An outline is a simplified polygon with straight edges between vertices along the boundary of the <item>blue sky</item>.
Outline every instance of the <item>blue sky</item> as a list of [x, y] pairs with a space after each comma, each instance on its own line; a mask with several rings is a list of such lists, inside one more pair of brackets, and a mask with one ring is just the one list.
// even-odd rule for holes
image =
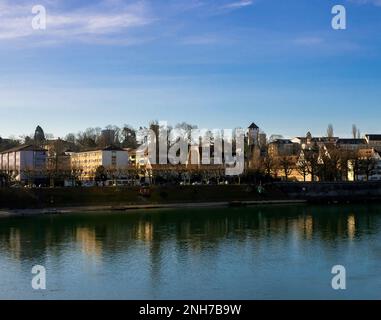
[[[363, 133], [381, 133], [381, 0], [346, 0], [336, 1], [314, 0], [148, 0], [141, 1], [103, 0], [94, 1], [62, 0], [9, 1], [0, 0], [0, 136], [30, 134], [38, 123], [49, 133], [60, 136], [92, 126], [104, 127], [109, 124], [122, 125], [126, 123], [135, 126], [145, 125], [151, 120], [165, 120], [172, 124], [183, 121], [195, 124], [202, 128], [225, 128], [244, 127], [255, 121], [267, 134], [282, 134], [288, 137], [303, 135], [309, 130], [316, 135], [324, 134], [328, 123], [333, 123], [337, 135], [350, 136], [352, 123], [356, 123]], [[339, 31], [331, 29], [331, 8], [336, 4], [343, 4], [347, 11], [347, 29]], [[31, 9], [34, 4], [43, 4], [47, 11], [47, 30], [32, 30], [31, 23], [33, 16]]]

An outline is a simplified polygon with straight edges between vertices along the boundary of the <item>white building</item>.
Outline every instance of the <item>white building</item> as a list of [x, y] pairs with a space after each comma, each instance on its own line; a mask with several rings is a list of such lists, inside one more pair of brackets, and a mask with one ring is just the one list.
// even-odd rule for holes
[[31, 182], [35, 183], [37, 180], [41, 180], [45, 178], [45, 172], [46, 165], [47, 151], [38, 147], [31, 145], [22, 145], [17, 147], [4, 151], [0, 153], [0, 170], [8, 174], [13, 180], [23, 182]]
[[99, 167], [103, 167], [106, 171], [111, 172], [117, 171], [121, 172], [127, 168], [129, 164], [129, 156], [128, 151], [120, 148], [114, 147], [108, 147], [103, 149], [97, 150], [88, 151], [84, 152], [72, 153], [71, 158], [71, 165], [73, 171], [80, 171], [79, 178], [83, 181], [91, 181], [95, 179], [96, 171]]

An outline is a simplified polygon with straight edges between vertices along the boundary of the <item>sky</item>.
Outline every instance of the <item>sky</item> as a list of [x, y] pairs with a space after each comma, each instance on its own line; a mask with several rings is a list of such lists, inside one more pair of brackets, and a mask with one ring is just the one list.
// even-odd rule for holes
[[[119, 125], [145, 126], [152, 120], [166, 121], [171, 124], [185, 121], [206, 129], [246, 127], [254, 121], [267, 135], [280, 134], [286, 137], [302, 136], [309, 130], [315, 135], [324, 135], [329, 122], [333, 124], [337, 136], [350, 136], [352, 124], [356, 123], [362, 133], [381, 133], [381, 0], [159, 0], [0, 0], [0, 136], [6, 137], [32, 133], [39, 123], [46, 132], [58, 137], [90, 127], [104, 127], [110, 124]], [[347, 16], [347, 30], [335, 30], [331, 27], [332, 7], [337, 4], [345, 5]], [[33, 5], [43, 5], [47, 13], [46, 30], [33, 30]]]

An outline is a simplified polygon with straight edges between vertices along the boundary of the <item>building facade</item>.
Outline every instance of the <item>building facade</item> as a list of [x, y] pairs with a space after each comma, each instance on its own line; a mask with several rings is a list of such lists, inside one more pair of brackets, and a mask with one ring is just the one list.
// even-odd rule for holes
[[31, 145], [22, 145], [5, 151], [0, 153], [0, 170], [10, 176], [12, 180], [27, 183], [38, 183], [46, 178], [46, 168], [47, 150]]
[[115, 147], [108, 147], [103, 149], [83, 152], [73, 153], [71, 155], [71, 166], [73, 172], [77, 172], [79, 180], [84, 181], [94, 181], [95, 179], [97, 170], [99, 167], [103, 167], [107, 171], [111, 172], [120, 171], [128, 168], [129, 162], [129, 158], [128, 151]]
[[348, 181], [381, 181], [381, 157], [378, 151], [373, 148], [369, 148], [367, 149], [363, 149], [359, 151], [357, 160], [350, 160], [348, 164]]
[[378, 149], [376, 150], [381, 150], [381, 134], [367, 134], [366, 133], [365, 138], [370, 148], [371, 147]]
[[367, 139], [341, 138], [337, 140], [336, 144], [341, 150], [352, 151], [359, 151], [359, 150], [368, 148]]

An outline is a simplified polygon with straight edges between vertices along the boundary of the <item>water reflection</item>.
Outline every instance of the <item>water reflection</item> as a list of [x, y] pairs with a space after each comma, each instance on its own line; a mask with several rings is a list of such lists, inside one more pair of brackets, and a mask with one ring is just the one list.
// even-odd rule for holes
[[76, 230], [76, 242], [79, 243], [83, 253], [89, 256], [91, 256], [100, 257], [102, 253], [102, 244], [98, 239], [97, 241], [95, 228], [83, 227], [78, 227]]
[[[73, 216], [4, 219], [0, 221], [0, 244], [3, 254], [7, 253], [14, 260], [27, 259], [32, 256], [41, 256], [52, 250], [59, 250], [60, 245], [70, 243], [76, 243], [85, 255], [101, 256], [103, 250], [114, 252], [127, 249], [138, 242], [149, 244], [155, 242], [162, 244], [172, 242], [178, 247], [176, 251], [188, 250], [198, 252], [232, 238], [242, 244], [249, 239], [262, 240], [273, 237], [283, 238], [291, 234], [302, 240], [310, 240], [317, 238], [324, 240], [354, 239], [359, 238], [365, 233], [375, 233], [379, 231], [379, 223], [372, 223], [373, 220], [380, 220], [378, 213], [380, 208], [369, 209], [359, 208], [355, 214], [351, 208], [307, 208], [278, 207], [270, 209], [255, 208], [175, 212], [151, 212], [143, 214], [87, 216], [83, 215]], [[153, 251], [159, 250], [161, 246], [149, 246]]]
[[9, 249], [12, 259], [19, 260], [20, 258], [21, 247], [20, 234], [20, 229], [10, 228], [9, 241]]
[[[107, 283], [114, 281], [116, 286], [125, 283], [116, 277], [128, 276], [128, 286], [136, 286], [136, 291], [143, 297], [165, 297], [157, 295], [164, 287], [170, 292], [182, 286], [190, 288], [208, 282], [215, 286], [216, 293], [220, 285], [236, 287], [238, 297], [247, 298], [236, 283], [230, 283], [230, 278], [236, 278], [238, 284], [261, 277], [261, 281], [266, 281], [269, 270], [279, 270], [279, 275], [288, 272], [290, 278], [295, 277], [298, 268], [309, 261], [318, 265], [341, 259], [356, 259], [351, 250], [361, 250], [357, 247], [349, 249], [343, 245], [356, 241], [359, 246], [366, 246], [370, 237], [379, 234], [381, 223], [380, 206], [335, 206], [329, 207], [293, 206], [265, 207], [147, 212], [113, 214], [50, 216], [4, 219], [0, 220], [0, 269], [17, 262], [25, 265], [24, 272], [29, 273], [29, 266], [34, 263], [51, 265], [59, 273], [69, 264], [73, 274], [79, 274], [86, 279], [88, 269], [80, 267], [83, 257], [103, 263], [92, 268], [93, 276], [107, 277]], [[381, 249], [373, 246], [368, 253], [378, 258]], [[173, 278], [177, 279], [177, 284], [171, 283]], [[94, 277], [88, 283], [95, 283]], [[283, 283], [278, 279], [275, 284]], [[15, 274], [15, 278], [23, 276]]]
[[348, 235], [349, 239], [353, 240], [355, 236], [356, 229], [356, 225], [355, 216], [354, 214], [350, 214], [348, 217], [347, 222]]

